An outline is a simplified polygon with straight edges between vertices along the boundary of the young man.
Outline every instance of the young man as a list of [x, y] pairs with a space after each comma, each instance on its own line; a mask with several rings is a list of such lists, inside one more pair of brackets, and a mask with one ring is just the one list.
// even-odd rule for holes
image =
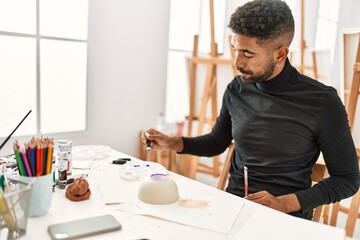
[[[236, 10], [231, 17], [229, 27], [232, 31], [232, 46], [237, 55], [234, 64], [240, 74], [228, 85], [223, 97], [222, 107], [216, 123], [210, 133], [202, 136], [191, 138], [170, 137], [152, 129], [147, 130], [148, 136], [141, 136], [144, 143], [149, 140], [153, 149], [171, 149], [181, 153], [205, 156], [213, 156], [222, 153], [234, 139], [235, 145], [235, 155], [231, 162], [229, 184], [226, 191], [244, 197], [244, 165], [248, 168], [249, 194], [247, 199], [295, 216], [311, 219], [312, 209], [320, 205], [332, 203], [351, 196], [359, 190], [359, 168], [354, 144], [352, 139], [344, 106], [339, 98], [335, 89], [301, 74], [291, 65], [287, 57], [294, 34], [294, 20], [290, 10], [286, 3], [279, 0], [256, 0], [247, 3]], [[310, 173], [319, 156], [322, 151], [330, 177], [311, 187]]]

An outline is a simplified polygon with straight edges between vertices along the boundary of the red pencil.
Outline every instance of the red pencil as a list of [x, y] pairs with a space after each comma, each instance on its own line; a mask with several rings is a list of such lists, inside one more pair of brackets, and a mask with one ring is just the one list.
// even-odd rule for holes
[[40, 163], [39, 170], [39, 174], [40, 176], [43, 175], [43, 168], [44, 164], [43, 160], [44, 152], [44, 145], [42, 142], [40, 145], [40, 155], [39, 160], [40, 158], [39, 163]]
[[36, 176], [40, 176], [41, 174], [41, 157], [40, 159], [41, 152], [40, 154], [41, 150], [41, 147], [39, 142], [37, 143], [36, 156]]

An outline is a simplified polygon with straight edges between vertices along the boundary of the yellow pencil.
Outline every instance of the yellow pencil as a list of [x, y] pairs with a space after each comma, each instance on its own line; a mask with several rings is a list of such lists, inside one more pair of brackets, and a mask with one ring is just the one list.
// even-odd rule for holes
[[53, 145], [50, 143], [48, 146], [47, 160], [46, 165], [47, 163], [46, 168], [46, 174], [49, 174], [51, 171], [52, 163], [52, 159]]
[[15, 229], [15, 223], [12, 216], [9, 211], [6, 202], [6, 200], [2, 192], [2, 190], [0, 190], [0, 213], [5, 221], [6, 224], [9, 230], [12, 231]]

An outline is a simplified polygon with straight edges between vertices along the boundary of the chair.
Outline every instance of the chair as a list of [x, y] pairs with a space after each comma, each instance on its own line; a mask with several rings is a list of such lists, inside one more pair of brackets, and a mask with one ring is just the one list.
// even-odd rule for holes
[[[311, 175], [311, 179], [313, 184], [315, 184], [328, 176], [328, 172], [326, 167], [324, 163], [321, 161], [317, 161], [313, 167]], [[316, 222], [322, 222], [327, 225], [328, 221], [329, 205], [322, 205], [317, 207], [313, 210], [313, 216], [312, 220]]]
[[[228, 148], [228, 150], [220, 175], [217, 186], [217, 188], [221, 190], [225, 190], [225, 187], [229, 177], [229, 170], [234, 153], [235, 148], [234, 143], [231, 143]], [[321, 163], [322, 162], [317, 162], [314, 166], [312, 171], [311, 178], [313, 183], [319, 182], [320, 181], [325, 178], [328, 174], [325, 164]], [[313, 221], [327, 223], [328, 215], [327, 217], [328, 209], [328, 205], [324, 205], [326, 206], [320, 206], [314, 209], [313, 214]]]
[[[338, 213], [342, 212], [348, 215], [347, 218], [346, 222], [345, 227], [346, 236], [351, 237], [353, 236], [356, 224], [357, 218], [360, 218], [360, 212], [359, 214], [360, 204], [360, 190], [358, 190], [358, 192], [354, 195], [352, 197], [349, 207], [343, 206], [338, 202], [334, 203], [332, 207], [332, 211], [330, 220], [330, 224], [331, 226], [335, 226], [337, 225], [337, 221]], [[360, 160], [360, 149], [356, 149], [358, 158], [359, 162]]]
[[[346, 50], [350, 41], [345, 41], [345, 34], [344, 36], [344, 69], [348, 65], [353, 64], [352, 73], [352, 78], [350, 82], [350, 89], [346, 89], [346, 81], [347, 77], [344, 71], [344, 90], [346, 111], [347, 111], [350, 128], [352, 132], [354, 126], [358, 100], [360, 92], [360, 37], [358, 38], [358, 42], [354, 49], [349, 47], [349, 52], [357, 48], [354, 62], [350, 61], [346, 64], [347, 54], [348, 54]], [[360, 204], [360, 189], [356, 194], [352, 196], [350, 207], [341, 206], [340, 202], [333, 204], [332, 212], [331, 216], [330, 225], [336, 226], [339, 211], [346, 213], [348, 215], [346, 221], [345, 230], [347, 237], [352, 237], [353, 235], [357, 219], [360, 218], [359, 210]], [[357, 153], [358, 160], [360, 160], [360, 149], [356, 149]]]
[[231, 143], [228, 148], [228, 150], [222, 169], [217, 186], [217, 188], [221, 190], [225, 190], [225, 187], [229, 177], [229, 169], [231, 164], [231, 160], [233, 156], [235, 147], [234, 144], [235, 143]]
[[330, 225], [335, 226], [336, 226], [337, 222], [337, 219], [339, 211], [348, 214], [345, 227], [346, 236], [351, 237], [353, 236], [355, 228], [357, 218], [360, 218], [359, 208], [360, 202], [360, 189], [356, 194], [352, 196], [352, 199], [349, 208], [344, 206], [340, 205], [340, 202], [333, 204], [331, 217], [330, 221]]

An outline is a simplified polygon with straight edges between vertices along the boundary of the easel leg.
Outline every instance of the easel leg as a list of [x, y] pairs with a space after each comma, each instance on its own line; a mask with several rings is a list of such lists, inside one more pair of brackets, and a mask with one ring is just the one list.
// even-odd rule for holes
[[190, 60], [188, 60], [189, 74], [189, 79], [190, 95], [189, 106], [188, 125], [188, 130], [187, 135], [189, 138], [192, 134], [193, 120], [194, 120], [195, 112], [195, 104], [196, 84], [196, 80], [197, 66]]
[[[212, 118], [213, 120], [217, 119], [218, 112], [217, 111], [218, 107], [217, 106], [217, 70], [215, 65], [213, 65], [213, 75], [211, 91], [211, 95], [212, 109]], [[220, 174], [220, 158], [219, 156], [215, 156], [214, 158], [213, 156], [213, 176], [218, 177]]]
[[199, 116], [199, 122], [197, 135], [201, 135], [203, 133], [203, 129], [205, 122], [206, 116], [206, 112], [207, 106], [209, 99], [212, 85], [213, 77], [214, 64], [209, 64], [207, 71], [207, 77], [206, 75], [205, 85], [203, 93], [202, 103], [201, 104], [201, 108]]
[[[189, 76], [190, 96], [189, 106], [188, 127], [188, 132], [187, 136], [190, 137], [192, 134], [192, 124], [194, 119], [195, 113], [195, 102], [196, 86], [196, 82], [197, 66], [194, 62], [189, 59], [188, 62], [189, 72]], [[196, 57], [198, 53], [198, 47], [199, 37], [198, 35], [194, 35], [193, 50], [193, 57]]]
[[356, 222], [358, 216], [360, 203], [360, 189], [352, 198], [349, 210], [345, 228], [346, 234], [346, 236], [351, 237], [353, 236], [355, 228]]
[[316, 52], [314, 51], [312, 51], [312, 57], [313, 67], [312, 65], [314, 77], [317, 81], [319, 78], [317, 67], [317, 63]]

